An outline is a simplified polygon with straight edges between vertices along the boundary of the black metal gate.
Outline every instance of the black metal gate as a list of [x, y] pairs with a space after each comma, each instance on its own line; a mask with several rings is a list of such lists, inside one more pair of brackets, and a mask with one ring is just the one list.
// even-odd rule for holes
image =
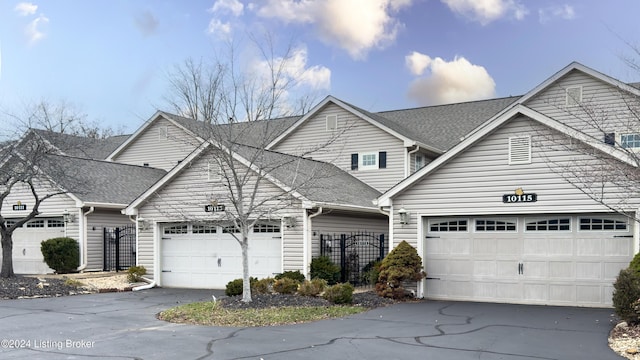
[[347, 234], [320, 234], [320, 252], [322, 256], [328, 256], [333, 263], [339, 265], [341, 269], [341, 282], [348, 282], [355, 286], [374, 285], [368, 275], [375, 262], [381, 260], [385, 257], [388, 247], [388, 241], [385, 234], [377, 234], [365, 232], [358, 232]]
[[127, 226], [108, 228], [104, 227], [104, 256], [103, 263], [104, 271], [117, 271], [124, 270], [136, 265], [136, 229], [135, 225], [127, 225]]

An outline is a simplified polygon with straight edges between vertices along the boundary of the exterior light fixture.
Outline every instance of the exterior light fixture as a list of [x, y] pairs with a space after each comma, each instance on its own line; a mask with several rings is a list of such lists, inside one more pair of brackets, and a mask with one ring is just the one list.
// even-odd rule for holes
[[400, 224], [409, 224], [410, 214], [403, 208], [402, 208], [398, 210], [398, 214], [400, 218]]
[[65, 209], [63, 213], [63, 221], [66, 223], [73, 223], [75, 219], [75, 217], [72, 213], [71, 215], [67, 209]]

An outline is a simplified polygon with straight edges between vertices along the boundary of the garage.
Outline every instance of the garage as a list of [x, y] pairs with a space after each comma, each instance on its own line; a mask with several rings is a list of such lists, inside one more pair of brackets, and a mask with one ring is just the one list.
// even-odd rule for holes
[[[229, 281], [242, 277], [242, 259], [240, 245], [234, 237], [235, 228], [223, 224], [207, 223], [190, 224], [186, 223], [166, 224], [161, 228], [162, 235], [161, 248], [161, 274], [160, 285], [166, 287], [223, 289]], [[279, 223], [270, 223], [266, 222], [257, 224], [251, 229], [249, 244], [249, 264], [251, 276], [259, 278], [272, 277], [282, 271], [282, 241]]]
[[[65, 224], [62, 218], [37, 218], [29, 221], [20, 228], [16, 229], [13, 234], [13, 265], [15, 274], [41, 274], [52, 273], [55, 271], [50, 269], [44, 261], [41, 250], [41, 242], [48, 239], [65, 236]], [[7, 225], [15, 223], [16, 219], [6, 219]]]
[[611, 305], [612, 285], [620, 269], [626, 268], [633, 255], [633, 226], [624, 216], [614, 215], [582, 214], [578, 215], [539, 215], [506, 217], [486, 216], [474, 217], [424, 218], [424, 264], [428, 277], [425, 281], [425, 298], [437, 299], [556, 305], [601, 306]]

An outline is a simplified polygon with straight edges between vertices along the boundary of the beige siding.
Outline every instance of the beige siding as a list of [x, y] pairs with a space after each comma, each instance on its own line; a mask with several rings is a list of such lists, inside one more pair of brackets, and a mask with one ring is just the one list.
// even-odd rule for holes
[[368, 214], [360, 216], [355, 216], [347, 214], [333, 214], [329, 213], [312, 218], [312, 257], [316, 257], [320, 255], [320, 234], [347, 234], [359, 232], [366, 232], [378, 234], [388, 234], [389, 225], [388, 224], [388, 219], [385, 215]]
[[[548, 140], [552, 138], [559, 139], [558, 135], [526, 118], [522, 117], [508, 123], [458, 156], [393, 199], [395, 214], [393, 218], [394, 229], [393, 244], [405, 239], [415, 246], [417, 242], [418, 215], [437, 216], [479, 214], [503, 214], [507, 215], [541, 213], [609, 212], [606, 207], [597, 203], [567, 181], [560, 173], [565, 166], [572, 165], [585, 161], [598, 161], [588, 156], [567, 149], [549, 147]], [[511, 135], [531, 134], [533, 146], [531, 164], [508, 165], [508, 140]], [[527, 193], [537, 193], [537, 202], [508, 204], [502, 202], [502, 194], [513, 194], [520, 187]], [[410, 224], [400, 225], [396, 211], [402, 206], [411, 214]], [[614, 187], [606, 189], [612, 199], [620, 194]]]
[[[33, 208], [35, 201], [31, 192], [28, 187], [19, 184], [14, 187], [9, 195], [2, 204], [2, 215], [9, 218], [14, 217], [22, 217], [27, 215]], [[42, 215], [53, 216], [61, 216], [66, 209], [70, 213], [74, 213], [76, 206], [75, 201], [66, 194], [60, 194], [47, 199], [40, 204], [39, 210]], [[61, 191], [58, 189], [52, 188], [45, 182], [37, 182], [36, 186], [38, 195], [41, 197], [47, 194]], [[11, 207], [19, 202], [27, 205], [27, 211], [13, 211]]]
[[[525, 105], [543, 114], [603, 141], [604, 133], [640, 132], [640, 125], [638, 119], [629, 112], [629, 106], [638, 108], [638, 99], [619, 89], [579, 71], [572, 71], [536, 96], [526, 102]], [[566, 106], [566, 89], [571, 87], [582, 87], [582, 105]]]
[[[216, 199], [219, 204], [227, 206], [227, 210], [232, 210], [228, 192], [220, 182], [208, 181], [207, 176], [207, 165], [210, 157], [203, 155], [188, 166], [171, 182], [155, 194], [144, 204], [139, 209], [139, 216], [151, 223], [210, 221], [227, 222], [225, 213], [209, 213], [204, 210], [205, 205], [210, 204], [212, 199]], [[256, 201], [267, 200], [261, 207], [262, 214], [256, 214], [256, 217], [267, 218], [278, 220], [286, 213], [296, 218], [296, 227], [289, 229], [285, 229], [283, 236], [283, 270], [302, 270], [304, 266], [303, 251], [303, 212], [299, 201], [293, 200], [287, 205], [276, 199], [269, 199], [283, 194], [282, 190], [263, 179], [259, 187], [258, 197]], [[153, 262], [154, 240], [152, 230], [140, 232], [138, 236], [139, 262], [148, 269], [153, 268]], [[245, 189], [250, 189], [255, 182], [249, 182]], [[239, 168], [243, 166], [238, 164]]]
[[[130, 144], [112, 160], [118, 162], [142, 166], [146, 163], [149, 166], [163, 169], [168, 171], [174, 167], [200, 144], [183, 130], [177, 127], [170, 122], [164, 119], [160, 119], [144, 130], [137, 139]], [[161, 128], [168, 128], [168, 133], [167, 138], [161, 138], [160, 135]]]
[[137, 233], [137, 257], [136, 261], [139, 266], [144, 266], [147, 272], [145, 277], [150, 279], [154, 279], [155, 262], [154, 261], [154, 231], [152, 225], [151, 227], [143, 229], [139, 227]]
[[88, 260], [86, 270], [90, 271], [101, 270], [104, 268], [103, 259], [103, 254], [104, 246], [103, 242], [104, 236], [104, 227], [112, 227], [134, 225], [127, 216], [121, 214], [119, 210], [96, 210], [87, 216], [87, 240]]
[[[313, 150], [308, 156], [315, 159], [332, 163], [380, 191], [384, 191], [401, 180], [404, 176], [405, 164], [405, 149], [401, 140], [333, 104], [330, 103], [281, 142], [275, 146], [274, 150], [287, 153], [298, 154]], [[351, 171], [351, 154], [356, 153], [380, 152], [387, 151], [387, 167], [384, 169]], [[326, 115], [337, 115], [338, 121], [338, 130], [334, 132], [326, 130]]]

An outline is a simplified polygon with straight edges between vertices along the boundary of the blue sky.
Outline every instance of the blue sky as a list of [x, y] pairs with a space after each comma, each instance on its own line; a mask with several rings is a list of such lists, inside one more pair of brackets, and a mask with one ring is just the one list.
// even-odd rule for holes
[[[173, 67], [188, 58], [211, 58], [232, 40], [238, 44], [245, 44], [249, 33], [259, 37], [268, 30], [280, 45], [293, 41], [299, 69], [303, 70], [308, 87], [322, 95], [330, 94], [367, 110], [378, 111], [523, 94], [574, 60], [624, 81], [640, 81], [640, 76], [625, 65], [620, 56], [634, 56], [629, 44], [640, 44], [640, 1], [634, 0], [328, 0], [210, 0], [206, 1], [114, 0], [68, 0], [23, 2], [0, 0], [0, 109], [15, 113], [27, 103], [44, 99], [70, 102], [93, 120], [132, 132], [158, 109], [168, 109], [165, 99], [169, 89], [167, 75]], [[254, 56], [248, 51], [241, 53], [244, 58]]]

